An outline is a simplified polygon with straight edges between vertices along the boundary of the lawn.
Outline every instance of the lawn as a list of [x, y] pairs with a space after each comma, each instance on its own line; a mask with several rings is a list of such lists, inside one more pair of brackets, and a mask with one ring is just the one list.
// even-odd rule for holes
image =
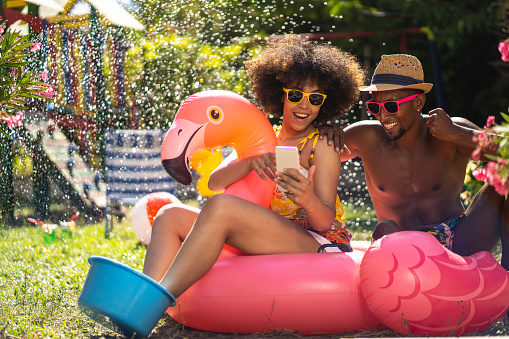
[[[46, 338], [50, 337], [69, 338], [115, 338], [115, 334], [90, 320], [81, 312], [77, 305], [77, 300], [89, 267], [87, 260], [91, 255], [101, 255], [116, 259], [141, 271], [146, 248], [136, 239], [130, 228], [129, 218], [116, 225], [109, 239], [103, 237], [103, 223], [88, 225], [83, 225], [78, 218], [77, 229], [70, 238], [58, 230], [56, 238], [53, 242], [45, 238], [41, 228], [30, 225], [14, 228], [0, 227], [0, 338]], [[214, 334], [190, 329], [176, 323], [171, 318], [163, 318], [152, 334], [151, 338], [187, 338], [210, 337], [220, 338], [237, 337], [233, 334], [227, 335]], [[509, 321], [503, 319], [481, 335], [489, 336], [509, 334]], [[396, 336], [394, 332], [382, 331], [374, 331], [367, 333], [357, 333], [349, 336], [380, 337]], [[299, 337], [293, 332], [278, 332], [277, 333], [243, 336], [241, 337]], [[358, 225], [364, 219], [348, 208], [346, 215]], [[354, 239], [364, 240], [369, 232], [355, 231]], [[337, 338], [337, 336], [320, 336], [320, 338]]]

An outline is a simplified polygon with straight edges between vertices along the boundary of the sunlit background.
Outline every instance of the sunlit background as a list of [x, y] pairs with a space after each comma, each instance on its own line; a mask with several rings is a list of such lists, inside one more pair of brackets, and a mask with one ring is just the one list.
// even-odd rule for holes
[[[81, 209], [89, 219], [101, 218], [105, 203], [104, 135], [107, 129], [145, 130], [150, 129], [168, 129], [179, 106], [190, 95], [201, 90], [218, 89], [234, 91], [255, 102], [244, 68], [244, 62], [258, 53], [266, 41], [288, 33], [303, 34], [314, 40], [324, 41], [356, 55], [366, 70], [368, 82], [381, 54], [406, 53], [417, 55], [424, 67], [426, 81], [435, 84], [423, 111], [442, 106], [452, 116], [464, 116], [482, 127], [488, 116], [507, 111], [509, 104], [509, 68], [501, 59], [496, 45], [507, 36], [508, 2], [469, 0], [462, 1], [430, 0], [343, 1], [227, 0], [158, 1], [152, 0], [2, 0], [3, 15], [10, 29], [32, 34], [32, 40], [42, 42], [32, 67], [49, 72], [47, 82], [54, 87], [56, 96], [51, 101], [31, 100], [22, 128], [12, 129], [13, 142], [3, 138], [1, 151], [2, 181], [0, 185], [3, 221], [20, 225], [29, 214], [39, 218], [60, 218]], [[341, 198], [354, 208], [362, 207], [360, 214], [372, 213], [359, 222], [369, 225], [375, 221], [366, 189], [360, 161], [345, 163], [339, 190]], [[343, 121], [331, 121], [332, 125], [343, 125], [362, 119], [369, 119], [361, 103], [368, 99], [364, 96]], [[175, 194], [182, 199], [203, 199], [195, 186], [187, 187], [178, 184]]]

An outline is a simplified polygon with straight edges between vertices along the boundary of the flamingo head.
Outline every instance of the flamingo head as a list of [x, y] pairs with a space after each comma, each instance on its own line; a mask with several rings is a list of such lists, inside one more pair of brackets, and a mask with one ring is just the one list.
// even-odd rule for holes
[[161, 158], [164, 169], [177, 181], [186, 185], [191, 184], [192, 179], [189, 167], [189, 160], [194, 153], [202, 149], [215, 149], [230, 145], [234, 146], [241, 158], [257, 154], [273, 151], [276, 144], [275, 136], [268, 141], [265, 136], [268, 130], [273, 135], [272, 127], [262, 112], [248, 100], [236, 93], [220, 90], [212, 90], [196, 93], [185, 100], [179, 109], [170, 128], [163, 141], [161, 149]]

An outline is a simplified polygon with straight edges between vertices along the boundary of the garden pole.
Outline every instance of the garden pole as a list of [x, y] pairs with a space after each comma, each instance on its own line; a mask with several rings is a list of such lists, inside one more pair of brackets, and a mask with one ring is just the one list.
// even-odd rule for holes
[[436, 94], [437, 106], [447, 111], [447, 109], [441, 84], [441, 74], [440, 67], [434, 34], [429, 27], [422, 27], [421, 30], [427, 35], [429, 43], [430, 51], [432, 61], [434, 80], [434, 89]]
[[[12, 225], [14, 221], [14, 197], [13, 174], [13, 140], [0, 133], [0, 173], [1, 177], [0, 182], [0, 188], [1, 204], [2, 216], [8, 224]], [[2, 124], [3, 129], [8, 132], [9, 130], [6, 126], [6, 124]]]
[[[50, 185], [49, 180], [48, 169], [45, 162], [41, 159], [37, 157], [32, 155], [33, 171], [33, 187], [34, 193], [33, 197], [34, 205], [34, 211], [39, 220], [45, 220], [49, 216], [49, 212], [50, 198], [49, 193]], [[42, 149], [42, 130], [37, 133], [36, 143], [37, 142], [39, 147]]]
[[[95, 68], [94, 73], [96, 77], [96, 96], [97, 114], [96, 112], [97, 127], [96, 136], [99, 147], [98, 151], [100, 159], [100, 167], [104, 177], [105, 171], [105, 142], [104, 137], [107, 124], [108, 107], [106, 101], [104, 70], [102, 58], [103, 52], [103, 37], [101, 33], [99, 19], [97, 11], [93, 6], [91, 6], [90, 17], [90, 30], [92, 51]], [[109, 238], [109, 231], [107, 227], [105, 227], [105, 238]], [[108, 218], [107, 213], [105, 218]]]
[[95, 70], [94, 71], [96, 78], [96, 84], [97, 88], [96, 97], [97, 112], [96, 110], [97, 132], [96, 136], [99, 146], [99, 154], [101, 161], [101, 168], [104, 169], [104, 151], [105, 147], [104, 140], [104, 135], [107, 123], [108, 107], [106, 100], [106, 94], [104, 72], [104, 67], [102, 59], [103, 51], [103, 36], [101, 32], [99, 19], [97, 11], [93, 6], [91, 6], [90, 17], [90, 32], [93, 57]]

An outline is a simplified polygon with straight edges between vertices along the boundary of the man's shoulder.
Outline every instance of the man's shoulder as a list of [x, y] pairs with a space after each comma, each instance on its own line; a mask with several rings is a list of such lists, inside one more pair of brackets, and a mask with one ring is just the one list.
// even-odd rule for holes
[[357, 128], [370, 127], [377, 126], [381, 127], [380, 122], [377, 120], [361, 120], [347, 126], [346, 128]]
[[370, 150], [372, 147], [376, 147], [385, 137], [385, 132], [378, 120], [362, 120], [348, 126], [344, 130], [345, 144], [350, 148], [353, 153], [360, 153], [366, 150]]
[[372, 131], [382, 130], [383, 129], [379, 121], [377, 120], [362, 120], [349, 125], [344, 128], [345, 133], [351, 132], [349, 133], [363, 132], [363, 133], [371, 130]]
[[[451, 121], [452, 121], [456, 124], [470, 128], [475, 129], [479, 129], [479, 127], [469, 120], [463, 117], [455, 116], [451, 116]], [[422, 115], [425, 120], [426, 120], [430, 117], [429, 116], [428, 114], [424, 114]]]
[[479, 129], [479, 127], [469, 120], [465, 118], [461, 117], [451, 117], [451, 120], [455, 123], [466, 127], [475, 129]]

